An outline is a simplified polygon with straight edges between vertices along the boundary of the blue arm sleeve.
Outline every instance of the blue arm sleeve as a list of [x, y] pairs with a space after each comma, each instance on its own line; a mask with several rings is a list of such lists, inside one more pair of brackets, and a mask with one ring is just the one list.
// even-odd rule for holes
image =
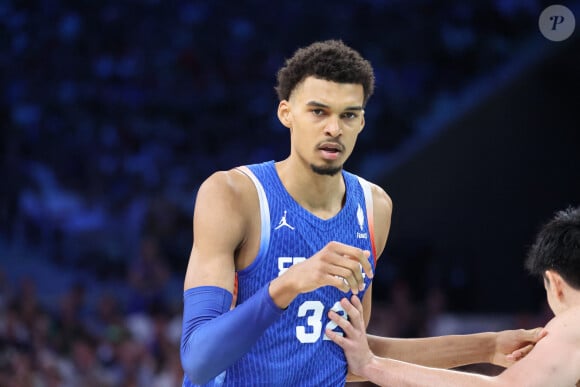
[[219, 374], [250, 350], [265, 330], [278, 319], [283, 312], [273, 301], [269, 294], [269, 284], [267, 284], [246, 301], [231, 310], [232, 294], [222, 288], [211, 286], [205, 286], [188, 289], [184, 293], [183, 326], [181, 340], [181, 362], [185, 373], [190, 381], [196, 384], [203, 384]]

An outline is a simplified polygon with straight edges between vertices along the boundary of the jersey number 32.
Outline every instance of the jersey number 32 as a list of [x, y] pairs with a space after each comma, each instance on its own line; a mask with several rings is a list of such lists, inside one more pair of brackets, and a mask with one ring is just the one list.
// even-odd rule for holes
[[[325, 333], [323, 334], [322, 325], [322, 319], [324, 311], [324, 305], [319, 301], [306, 301], [301, 304], [298, 310], [298, 317], [306, 317], [306, 325], [300, 325], [296, 327], [296, 336], [301, 343], [313, 343], [319, 340], [322, 334], [323, 336], [323, 340], [329, 340]], [[336, 302], [331, 309], [345, 319], [347, 318], [347, 314], [342, 307], [339, 302]], [[337, 324], [332, 321], [327, 321], [325, 328], [332, 330], [337, 330]], [[342, 331], [336, 331], [338, 334], [343, 335]]]

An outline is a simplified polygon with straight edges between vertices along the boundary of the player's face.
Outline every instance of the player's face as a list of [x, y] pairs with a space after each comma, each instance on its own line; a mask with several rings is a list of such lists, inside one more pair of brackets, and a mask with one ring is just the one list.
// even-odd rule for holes
[[364, 99], [363, 87], [359, 84], [337, 83], [312, 77], [308, 77], [294, 89], [288, 101], [281, 101], [279, 108], [279, 116], [283, 124], [291, 129], [291, 157], [297, 157], [303, 162], [309, 165], [314, 172], [326, 175], [333, 175], [339, 172], [353, 150], [357, 138], [364, 126], [363, 98]]

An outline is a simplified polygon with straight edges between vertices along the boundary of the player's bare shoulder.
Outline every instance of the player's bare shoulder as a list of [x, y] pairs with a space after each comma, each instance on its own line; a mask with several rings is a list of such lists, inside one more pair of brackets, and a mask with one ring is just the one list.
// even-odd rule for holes
[[209, 176], [200, 186], [197, 195], [195, 206], [194, 218], [203, 217], [218, 217], [221, 219], [228, 219], [228, 223], [237, 222], [242, 226], [252, 221], [251, 214], [255, 212], [257, 207], [259, 206], [255, 187], [250, 178], [236, 169], [224, 171], [218, 171]]
[[371, 185], [371, 189], [373, 196], [373, 200], [375, 204], [375, 211], [376, 215], [382, 215], [390, 217], [392, 210], [393, 203], [391, 198], [385, 190], [380, 186], [374, 183], [370, 183]]
[[580, 331], [578, 328], [580, 325], [580, 306], [573, 306], [560, 313], [555, 317], [545, 326], [548, 331], [548, 335], [555, 335], [562, 336], [564, 340], [574, 344], [578, 348], [578, 352], [580, 356]]
[[256, 194], [255, 187], [249, 178], [235, 167], [234, 169], [215, 172], [204, 181], [199, 188], [198, 195], [198, 200], [221, 201], [223, 205], [228, 202], [233, 205], [238, 206], [254, 199]]
[[576, 386], [580, 386], [580, 371], [577, 367], [580, 362], [580, 331], [578, 327], [580, 326], [580, 305], [570, 307], [566, 310], [557, 314], [544, 328], [549, 332], [544, 340], [550, 341], [551, 352], [558, 352], [564, 354], [566, 359], [562, 366], [567, 374], [572, 371], [572, 376], [578, 380]]

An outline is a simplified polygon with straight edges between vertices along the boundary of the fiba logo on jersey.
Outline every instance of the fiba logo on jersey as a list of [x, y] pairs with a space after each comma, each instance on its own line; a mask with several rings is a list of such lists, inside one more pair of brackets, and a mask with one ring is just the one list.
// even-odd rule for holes
[[362, 232], [364, 229], [364, 212], [359, 202], [356, 215], [359, 227], [361, 232], [357, 232], [356, 235], [358, 239], [368, 239], [368, 235], [366, 232]]

